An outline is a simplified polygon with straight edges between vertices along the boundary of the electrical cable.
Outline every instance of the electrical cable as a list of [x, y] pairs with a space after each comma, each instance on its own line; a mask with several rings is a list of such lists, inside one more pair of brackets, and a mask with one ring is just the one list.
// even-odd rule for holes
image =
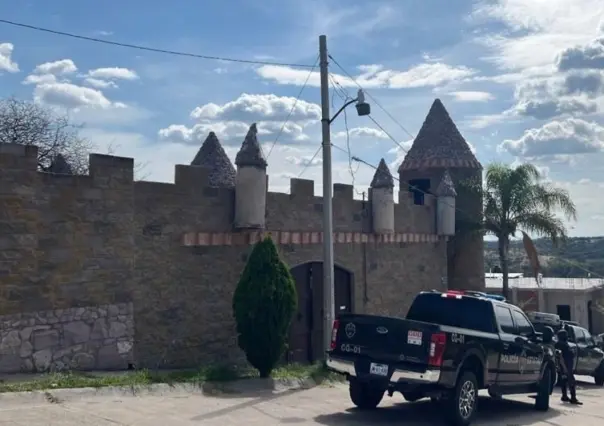
[[307, 64], [286, 63], [241, 59], [198, 54], [155, 48], [144, 46], [118, 42], [91, 37], [30, 25], [16, 22], [4, 19], [0, 19], [0, 23], [41, 32], [98, 43], [128, 48], [158, 53], [168, 54], [178, 56], [191, 57], [201, 59], [250, 64], [261, 65], [268, 65], [285, 66], [303, 68], [314, 68], [314, 66]]
[[321, 150], [322, 149], [322, 145], [319, 145], [319, 147], [311, 158], [305, 165], [303, 169], [298, 176], [299, 179], [302, 176], [312, 163], [313, 161]]
[[294, 111], [301, 96], [307, 85], [309, 80], [313, 73], [316, 66], [317, 66], [319, 59], [319, 54], [314, 63], [307, 76], [305, 81], [300, 90], [290, 110], [277, 135], [270, 148], [266, 158], [268, 160], [284, 129]]
[[329, 55], [328, 56], [345, 75], [356, 85], [361, 89], [362, 89], [367, 96], [392, 120], [412, 139], [416, 138], [393, 116], [368, 92], [360, 85], [354, 77], [343, 68], [333, 56]]

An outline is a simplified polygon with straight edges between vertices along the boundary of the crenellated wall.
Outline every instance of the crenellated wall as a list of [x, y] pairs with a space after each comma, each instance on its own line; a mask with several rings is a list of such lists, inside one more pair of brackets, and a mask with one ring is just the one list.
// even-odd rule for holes
[[[57, 175], [36, 172], [36, 147], [0, 144], [0, 309], [3, 316], [81, 307], [86, 308], [132, 302], [134, 329], [132, 360], [139, 366], [188, 366], [202, 362], [242, 359], [236, 344], [231, 307], [231, 297], [252, 245], [266, 232], [272, 233], [286, 262], [291, 266], [322, 260], [322, 197], [314, 196], [314, 181], [292, 178], [290, 194], [267, 192], [265, 230], [238, 230], [234, 228], [236, 188], [210, 187], [206, 167], [176, 165], [174, 183], [133, 182], [133, 159], [96, 154], [90, 155], [90, 176]], [[354, 199], [351, 185], [334, 184], [335, 262], [353, 276], [353, 309], [357, 312], [404, 315], [414, 295], [420, 290], [445, 288], [447, 270], [446, 237], [436, 235], [435, 200], [429, 196], [425, 205], [414, 205], [407, 190], [400, 191], [400, 198], [394, 206], [394, 233], [381, 235], [372, 232], [371, 203]], [[0, 341], [0, 356], [10, 347]], [[5, 327], [2, 336], [16, 335]], [[94, 365], [105, 365], [103, 360], [95, 358]]]

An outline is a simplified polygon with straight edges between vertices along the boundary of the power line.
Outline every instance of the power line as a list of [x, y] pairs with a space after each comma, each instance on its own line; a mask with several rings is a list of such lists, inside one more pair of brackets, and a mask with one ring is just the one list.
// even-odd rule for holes
[[329, 57], [344, 74], [356, 84], [359, 88], [363, 90], [368, 97], [392, 120], [412, 139], [416, 138], [390, 113], [368, 92], [360, 85], [354, 77], [343, 68], [333, 56], [329, 55]]
[[318, 154], [321, 150], [322, 149], [322, 145], [319, 145], [319, 147], [311, 158], [306, 164], [302, 171], [300, 173], [298, 177], [299, 178], [302, 176], [312, 163]]
[[242, 59], [214, 56], [162, 49], [107, 40], [70, 33], [65, 32], [16, 22], [3, 19], [0, 19], [0, 23], [22, 28], [48, 33], [81, 40], [110, 45], [152, 52], [178, 56], [191, 57], [201, 59], [250, 64], [263, 65], [269, 65], [286, 66], [304, 68], [314, 68], [314, 66], [307, 64], [285, 63]]
[[314, 63], [307, 76], [305, 81], [300, 90], [285, 120], [282, 124], [281, 128], [271, 146], [266, 158], [268, 159], [270, 156], [281, 135], [283, 132], [285, 127], [294, 111], [301, 96], [307, 85], [309, 80], [312, 75], [317, 64], [319, 60], [318, 54]]

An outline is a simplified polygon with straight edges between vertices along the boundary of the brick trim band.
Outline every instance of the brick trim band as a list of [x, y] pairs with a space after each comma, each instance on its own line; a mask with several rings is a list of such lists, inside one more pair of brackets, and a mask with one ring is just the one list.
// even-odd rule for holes
[[[277, 244], [291, 244], [298, 245], [319, 244], [323, 242], [323, 232], [317, 232], [263, 231], [248, 231], [246, 232], [230, 233], [188, 232], [183, 237], [183, 245], [188, 247], [197, 246], [221, 246], [244, 245], [254, 244], [259, 241], [266, 235], [270, 235]], [[435, 243], [446, 237], [440, 237], [434, 234], [402, 233], [387, 234], [381, 235], [356, 232], [334, 232], [334, 243], [341, 244], [378, 243], [384, 244], [395, 243]]]

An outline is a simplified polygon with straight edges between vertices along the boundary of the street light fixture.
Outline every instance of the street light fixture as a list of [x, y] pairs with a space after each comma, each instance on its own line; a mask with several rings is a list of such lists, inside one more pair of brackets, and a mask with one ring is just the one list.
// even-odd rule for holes
[[335, 316], [334, 265], [333, 238], [333, 206], [332, 159], [330, 125], [345, 108], [355, 102], [358, 116], [366, 116], [370, 114], [370, 105], [366, 103], [363, 91], [359, 89], [356, 99], [349, 100], [330, 118], [329, 76], [328, 65], [328, 54], [325, 34], [319, 37], [320, 63], [320, 81], [322, 116], [322, 142], [323, 164], [323, 242], [324, 246], [323, 273], [323, 301], [324, 323], [323, 327], [324, 351], [330, 350], [331, 340], [331, 329]]

